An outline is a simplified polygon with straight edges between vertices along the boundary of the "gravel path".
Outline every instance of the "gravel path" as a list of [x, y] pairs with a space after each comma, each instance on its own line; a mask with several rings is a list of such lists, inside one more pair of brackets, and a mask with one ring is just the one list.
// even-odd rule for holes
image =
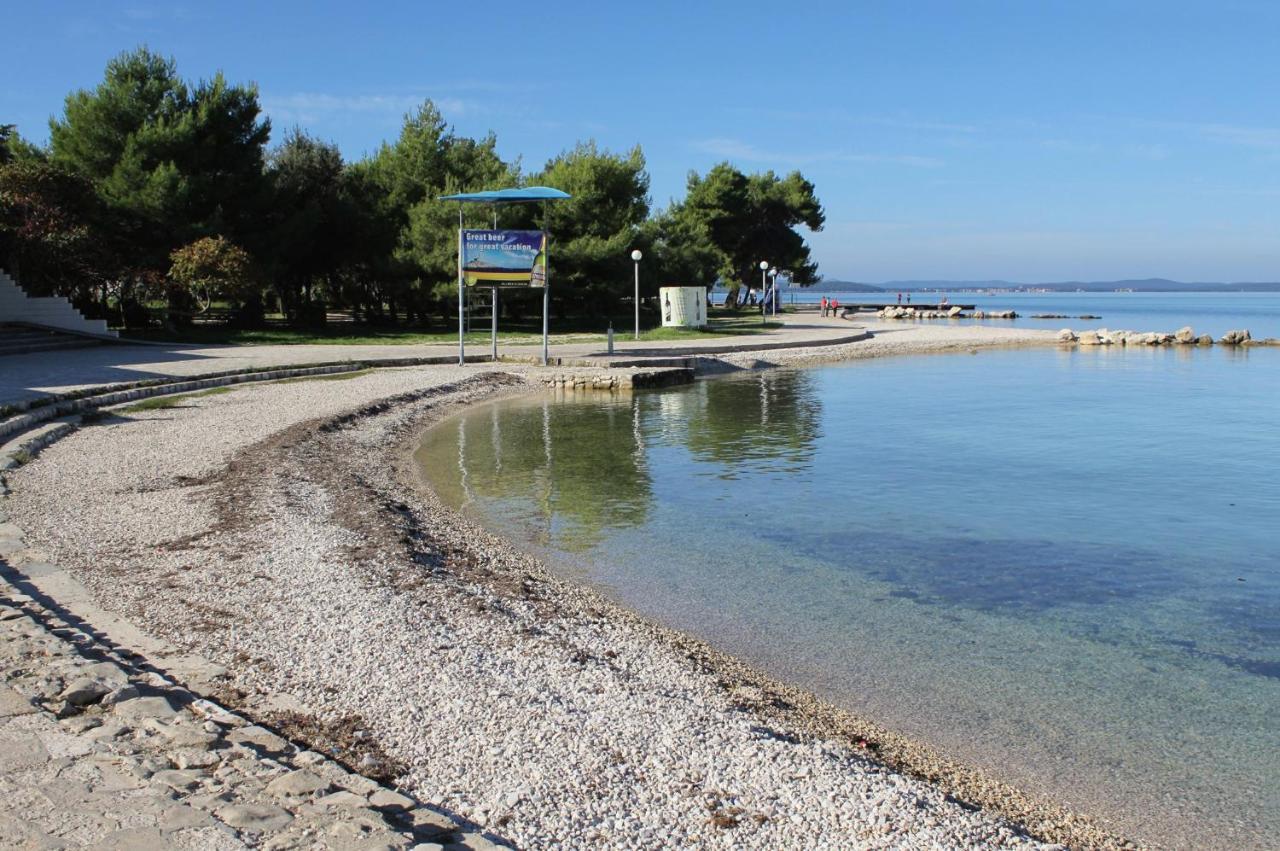
[[[354, 717], [373, 734], [403, 788], [524, 847], [980, 848], [1044, 847], [993, 813], [1014, 812], [1039, 835], [1083, 845], [1120, 845], [1077, 816], [1040, 804], [753, 672], [705, 646], [626, 613], [594, 592], [558, 581], [532, 559], [456, 516], [415, 485], [407, 452], [425, 422], [478, 399], [529, 390], [526, 368], [429, 367], [385, 370], [353, 378], [238, 387], [230, 393], [187, 400], [182, 407], [111, 417], [53, 444], [35, 461], [9, 474], [9, 512], [35, 548], [76, 573], [103, 607], [231, 671], [223, 702], [300, 732]], [[767, 354], [770, 364], [876, 354], [1046, 342], [1044, 331], [991, 334], [992, 328], [922, 328], [836, 349]], [[941, 780], [934, 785], [888, 769], [880, 759]], [[995, 808], [984, 811], [957, 803], [943, 789]]]

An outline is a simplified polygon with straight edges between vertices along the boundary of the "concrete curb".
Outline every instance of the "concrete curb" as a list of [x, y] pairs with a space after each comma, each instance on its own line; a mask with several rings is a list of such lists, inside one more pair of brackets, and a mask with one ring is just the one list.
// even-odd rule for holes
[[[17, 412], [0, 421], [0, 439], [29, 429], [48, 420], [141, 399], [249, 382], [270, 381], [285, 378], [335, 374], [365, 369], [436, 365], [456, 362], [456, 358], [429, 357], [337, 362], [328, 364], [292, 365], [256, 369], [209, 373], [180, 380], [165, 378], [119, 384], [80, 393], [73, 392], [8, 405]], [[467, 357], [467, 363], [486, 363], [487, 357]]]

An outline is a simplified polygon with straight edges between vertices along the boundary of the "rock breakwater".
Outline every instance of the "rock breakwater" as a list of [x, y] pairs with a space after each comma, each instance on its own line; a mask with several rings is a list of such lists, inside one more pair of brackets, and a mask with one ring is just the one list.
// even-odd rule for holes
[[929, 310], [906, 306], [896, 306], [890, 305], [875, 313], [876, 317], [883, 319], [912, 320], [925, 319], [1016, 319], [1019, 315], [1013, 310], [991, 311], [976, 310], [966, 314], [958, 305], [945, 310]]
[[1207, 346], [1217, 345], [1230, 346], [1280, 346], [1280, 338], [1254, 339], [1249, 330], [1230, 330], [1216, 341], [1208, 334], [1197, 335], [1190, 326], [1185, 326], [1174, 332], [1144, 332], [1128, 330], [1115, 330], [1101, 329], [1076, 331], [1067, 327], [1058, 332], [1059, 343], [1086, 346]]

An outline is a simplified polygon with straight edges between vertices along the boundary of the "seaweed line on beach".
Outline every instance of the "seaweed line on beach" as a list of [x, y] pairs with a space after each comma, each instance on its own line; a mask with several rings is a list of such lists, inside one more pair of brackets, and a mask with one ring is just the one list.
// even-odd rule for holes
[[[355, 669], [332, 670], [335, 659], [313, 658], [306, 628], [329, 640], [323, 614], [303, 625], [273, 619], [300, 616], [286, 605], [289, 592], [275, 572], [281, 540], [296, 535], [341, 559], [330, 567], [362, 595], [387, 602], [389, 641], [416, 647], [434, 630], [440, 654], [468, 651], [446, 636], [484, 635], [494, 651], [545, 654], [590, 689], [626, 690], [650, 675], [637, 651], [664, 648], [696, 683], [703, 683], [762, 747], [825, 755], [838, 775], [840, 764], [875, 775], [888, 769], [933, 783], [953, 806], [951, 820], [977, 808], [1020, 825], [1033, 836], [1078, 847], [1133, 847], [1082, 816], [1023, 794], [791, 686], [777, 682], [702, 642], [644, 619], [593, 590], [560, 580], [535, 558], [444, 506], [421, 480], [411, 454], [423, 429], [465, 405], [530, 390], [524, 371], [461, 373], [459, 379], [382, 396], [276, 430], [202, 469], [157, 479], [155, 498], [173, 494], [207, 507], [207, 518], [149, 546], [125, 536], [96, 548], [113, 556], [104, 563], [79, 563], [79, 573], [140, 625], [229, 666], [232, 702], [320, 744], [349, 764], [374, 763], [415, 791], [439, 794], [444, 788], [427, 776], [439, 751], [412, 738], [413, 724], [350, 710], [358, 698], [345, 692]], [[778, 830], [779, 812], [753, 805], [710, 775], [692, 769], [669, 782], [703, 809], [705, 831]], [[527, 802], [514, 792], [497, 801], [480, 801], [458, 788], [450, 803], [499, 828], [521, 826]], [[872, 843], [886, 840], [895, 828], [878, 817], [849, 838]], [[968, 841], [1018, 845], [1015, 833], [987, 833], [973, 823]], [[580, 839], [590, 845], [621, 829], [621, 822], [603, 818]], [[407, 637], [395, 619], [407, 612], [422, 620], [416, 633]], [[404, 712], [431, 725], [431, 713], [407, 705]], [[530, 827], [524, 840], [535, 845], [549, 837]], [[322, 587], [297, 589], [323, 601], [328, 590]], [[297, 709], [278, 699], [293, 693], [302, 699]], [[150, 591], [120, 587], [125, 576]], [[618, 750], [618, 771], [632, 771]]]

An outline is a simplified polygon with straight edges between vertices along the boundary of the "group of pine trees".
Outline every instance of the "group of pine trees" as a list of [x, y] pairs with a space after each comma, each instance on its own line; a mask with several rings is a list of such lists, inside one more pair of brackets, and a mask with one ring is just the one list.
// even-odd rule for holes
[[[622, 155], [580, 142], [532, 173], [499, 157], [494, 134], [477, 140], [456, 134], [429, 100], [406, 118], [398, 137], [364, 159], [347, 163], [336, 146], [293, 128], [274, 148], [255, 85], [231, 85], [221, 75], [194, 83], [179, 78], [175, 62], [142, 48], [110, 61], [101, 85], [68, 95], [61, 117], [52, 120], [47, 148], [25, 141], [12, 125], [0, 126], [0, 263], [35, 294], [64, 294], [88, 314], [135, 328], [161, 319], [179, 324], [221, 306], [218, 315], [243, 327], [256, 327], [277, 310], [295, 327], [321, 324], [329, 310], [348, 310], [363, 322], [425, 326], [448, 317], [456, 301], [456, 205], [437, 200], [443, 194], [522, 185], [554, 186], [573, 196], [542, 211], [522, 207], [500, 208], [499, 227], [547, 227], [552, 239], [553, 312], [597, 316], [616, 311], [631, 294], [631, 249], [644, 250], [647, 290], [668, 283], [731, 285], [758, 281], [757, 260], [767, 258], [801, 285], [818, 279], [799, 227], [820, 230], [825, 218], [812, 185], [799, 174], [745, 174], [726, 162], [701, 175], [690, 173], [686, 198], [654, 212], [643, 153], [638, 146]], [[503, 307], [519, 311], [516, 298]]]

